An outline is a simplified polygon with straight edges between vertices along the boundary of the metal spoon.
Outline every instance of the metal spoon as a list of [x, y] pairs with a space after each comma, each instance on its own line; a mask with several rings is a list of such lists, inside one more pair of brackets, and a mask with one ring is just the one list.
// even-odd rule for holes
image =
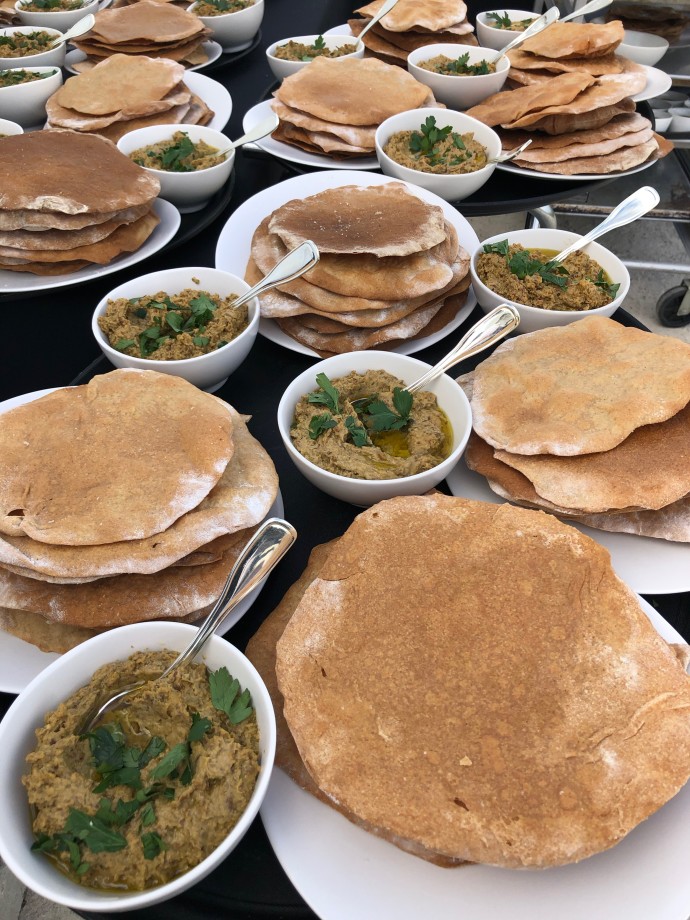
[[320, 256], [318, 249], [312, 241], [308, 240], [290, 252], [259, 282], [233, 302], [233, 307], [236, 308], [262, 293], [275, 287], [280, 284], [293, 280], [301, 275], [318, 263]]
[[501, 59], [510, 51], [522, 44], [522, 43], [540, 32], [560, 17], [560, 12], [557, 7], [552, 7], [545, 13], [536, 19], [527, 29], [514, 39], [507, 45], [489, 62], [497, 65]]
[[531, 138], [517, 148], [509, 152], [499, 154], [497, 157], [487, 160], [487, 165], [492, 164], [497, 164], [507, 162], [518, 157], [532, 142]]
[[608, 216], [605, 220], [577, 240], [553, 258], [549, 260], [549, 264], [562, 263], [568, 256], [584, 247], [593, 240], [614, 229], [628, 224], [638, 219], [656, 206], [660, 201], [659, 193], [652, 187], [642, 187], [619, 204]]
[[279, 118], [277, 114], [272, 111], [271, 115], [264, 119], [238, 139], [232, 142], [225, 148], [219, 151], [217, 156], [226, 155], [236, 148], [261, 139], [275, 130], [278, 126], [279, 122]]
[[74, 26], [64, 33], [51, 44], [50, 48], [55, 48], [91, 30], [95, 22], [95, 16], [92, 14], [88, 14], [77, 22]]
[[560, 19], [560, 22], [566, 22], [600, 10], [610, 5], [613, 0], [591, 0], [580, 8], [565, 16]]
[[360, 34], [356, 45], [357, 51], [363, 43], [362, 38], [371, 27], [380, 21], [385, 15], [391, 11], [398, 1], [399, 0], [386, 0], [386, 1], [378, 12], [365, 27]]
[[295, 528], [285, 520], [274, 518], [265, 522], [246, 545], [236, 562], [215, 605], [189, 645], [161, 675], [142, 680], [121, 690], [102, 703], [97, 702], [85, 716], [76, 734], [82, 735], [91, 730], [108, 712], [121, 706], [126, 699], [146, 685], [167, 676], [180, 665], [194, 658], [201, 650], [209, 638], [226, 617], [237, 605], [276, 565], [292, 545], [297, 535]]
[[484, 350], [502, 339], [517, 327], [520, 321], [520, 315], [516, 308], [507, 304], [501, 304], [477, 322], [470, 329], [450, 352], [428, 371], [404, 389], [413, 394], [423, 389], [431, 382], [461, 361]]

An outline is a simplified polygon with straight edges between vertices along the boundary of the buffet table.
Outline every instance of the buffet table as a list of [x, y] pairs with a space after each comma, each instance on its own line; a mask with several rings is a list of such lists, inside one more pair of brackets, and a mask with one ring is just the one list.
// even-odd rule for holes
[[[228, 216], [251, 195], [294, 174], [292, 167], [257, 152], [238, 152], [233, 194], [209, 226], [136, 266], [112, 276], [34, 296], [0, 295], [5, 322], [0, 369], [0, 400], [44, 388], [82, 383], [111, 369], [92, 337], [90, 321], [95, 304], [115, 285], [140, 274], [174, 266], [213, 265], [216, 240]], [[279, 474], [286, 518], [297, 527], [299, 538], [288, 559], [280, 565], [247, 615], [226, 636], [241, 649], [303, 569], [312, 547], [342, 534], [357, 514], [357, 509], [321, 493], [299, 474], [283, 449], [276, 422], [277, 402], [290, 381], [313, 363], [309, 357], [286, 350], [260, 336], [247, 360], [217, 394], [252, 419], [251, 431], [272, 456]], [[247, 920], [272, 917], [303, 918], [315, 916], [293, 887], [274, 856], [260, 821], [256, 821], [242, 842], [221, 867], [193, 889], [161, 907], [131, 913], [132, 920], [150, 920], [162, 916], [175, 920], [216, 917]], [[211, 71], [211, 75], [228, 87], [233, 99], [233, 115], [224, 133], [238, 138], [244, 112], [262, 97], [272, 81], [263, 49], [275, 40], [297, 32], [319, 32], [346, 20], [353, 7], [347, 0], [330, 0], [322, 5], [303, 0], [268, 0], [259, 47], [242, 59]], [[582, 183], [550, 182], [496, 173], [489, 185], [459, 208], [466, 215], [499, 214], [520, 211], [557, 201], [584, 190]], [[690, 595], [661, 595], [649, 599], [686, 638], [690, 640]], [[447, 339], [418, 354], [421, 359], [433, 364], [452, 344]], [[456, 340], [482, 314], [476, 309], [455, 335]], [[626, 325], [640, 325], [621, 310], [615, 317]], [[3, 693], [0, 703], [3, 713], [13, 698]], [[472, 362], [458, 366], [457, 374], [470, 369]]]

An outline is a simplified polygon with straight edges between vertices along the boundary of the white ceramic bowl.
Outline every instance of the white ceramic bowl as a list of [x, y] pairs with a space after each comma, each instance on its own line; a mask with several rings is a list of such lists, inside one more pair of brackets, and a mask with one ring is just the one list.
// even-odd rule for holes
[[495, 131], [470, 116], [449, 109], [423, 108], [400, 113], [385, 120], [378, 128], [375, 135], [376, 151], [382, 172], [386, 175], [412, 183], [428, 190], [448, 201], [457, 201], [468, 197], [484, 185], [490, 179], [496, 164], [490, 164], [471, 173], [455, 175], [433, 174], [409, 168], [397, 163], [382, 150], [392, 135], [399, 131], [418, 130], [428, 116], [434, 116], [438, 127], [452, 126], [455, 133], [473, 133], [476, 140], [486, 148], [489, 159], [495, 157], [501, 152], [501, 141]]
[[[264, 13], [264, 0], [256, 0], [252, 5], [244, 9], [216, 16], [202, 16], [198, 17], [206, 27], [212, 30], [214, 40], [221, 44], [224, 52], [239, 51], [249, 46], [260, 28]], [[193, 13], [197, 3], [193, 3], [186, 9]]]
[[85, 0], [79, 9], [71, 11], [64, 10], [44, 11], [30, 11], [24, 10], [22, 0], [18, 0], [15, 4], [15, 10], [22, 24], [41, 28], [46, 27], [58, 29], [64, 33], [89, 13], [97, 13], [99, 6], [99, 0]]
[[670, 130], [674, 133], [684, 133], [690, 131], [690, 109], [685, 106], [680, 107], [673, 107], [668, 110], [671, 117], [671, 123]]
[[476, 271], [476, 262], [485, 244], [496, 243], [505, 239], [511, 244], [517, 243], [525, 247], [561, 251], [579, 238], [579, 234], [563, 230], [542, 229], [511, 231], [502, 233], [484, 240], [473, 254], [470, 266], [473, 287], [480, 306], [486, 314], [502, 303], [512, 304], [518, 309], [521, 319], [517, 332], [524, 333], [555, 326], [562, 326], [591, 315], [611, 316], [624, 300], [630, 288], [630, 277], [626, 268], [617, 256], [596, 242], [590, 243], [584, 250], [586, 254], [599, 263], [614, 283], [620, 283], [618, 295], [611, 303], [599, 308], [580, 311], [554, 311], [517, 303], [495, 293], [480, 280]]
[[[476, 17], [476, 28], [477, 36], [480, 46], [497, 50], [501, 50], [514, 39], [524, 33], [519, 31], [499, 29], [488, 25], [488, 11], [478, 13]], [[506, 9], [502, 7], [498, 7], [491, 12], [496, 12], [502, 15], [507, 14], [512, 21], [538, 18], [538, 14], [533, 11], [517, 9]]]
[[178, 652], [185, 648], [197, 631], [196, 626], [161, 621], [135, 624], [110, 630], [87, 641], [62, 656], [39, 674], [16, 699], [0, 725], [0, 743], [3, 755], [0, 761], [0, 799], [3, 818], [0, 824], [0, 854], [5, 863], [23, 884], [47, 899], [77, 910], [109, 913], [138, 909], [170, 899], [200, 881], [227, 857], [243, 837], [257, 814], [267, 790], [274, 759], [276, 735], [274, 712], [269, 694], [260, 676], [245, 656], [220, 636], [213, 634], [199, 657], [212, 671], [224, 666], [250, 691], [260, 733], [261, 769], [248, 806], [236, 825], [216, 849], [197, 866], [169, 883], [147, 891], [126, 893], [102, 892], [79, 885], [58, 870], [46, 855], [29, 850], [33, 841], [28, 803], [21, 781], [27, 755], [36, 745], [35, 730], [43, 725], [45, 714], [86, 684], [96, 669], [105, 664], [126, 659], [136, 651], [170, 649]]
[[[227, 155], [225, 160], [217, 165], [206, 169], [189, 172], [172, 172], [163, 170], [144, 168], [159, 179], [161, 186], [160, 197], [165, 199], [176, 205], [183, 214], [200, 210], [209, 199], [228, 181], [234, 165], [235, 150]], [[228, 146], [230, 140], [219, 131], [205, 126], [193, 125], [168, 124], [145, 127], [126, 133], [117, 143], [118, 150], [127, 155], [142, 147], [171, 139], [176, 132], [181, 131], [187, 134], [192, 142], [202, 141], [219, 150]]]
[[[465, 110], [479, 103], [491, 95], [501, 90], [507, 78], [510, 67], [510, 63], [507, 57], [502, 58], [495, 73], [472, 76], [455, 76], [433, 73], [418, 65], [441, 54], [453, 60], [466, 53], [469, 55], [469, 64], [477, 64], [488, 57], [485, 48], [456, 44], [432, 44], [410, 52], [407, 64], [409, 73], [416, 79], [431, 88], [437, 100], [455, 109]], [[488, 52], [489, 59], [494, 57], [493, 52]]]
[[[5, 69], [23, 67], [53, 66], [62, 67], [65, 59], [65, 42], [47, 51], [17, 58], [7, 58], [0, 56], [0, 69]], [[10, 36], [16, 33], [28, 34], [33, 32], [42, 31], [52, 34], [55, 39], [61, 38], [62, 32], [56, 29], [43, 26], [39, 28], [35, 26], [11, 26], [0, 30], [0, 36]]]
[[672, 121], [672, 116], [668, 110], [661, 109], [663, 110], [653, 110], [654, 118], [654, 128], [657, 133], [664, 133], [670, 129]]
[[655, 66], [668, 50], [669, 42], [661, 36], [650, 33], [625, 29], [623, 41], [615, 51], [622, 56], [641, 64]]
[[[281, 59], [275, 56], [276, 48], [290, 41], [311, 45], [320, 36], [315, 35], [297, 36], [276, 41], [266, 49], [266, 55], [269, 66], [276, 79], [281, 81], [292, 74], [296, 73], [310, 62], [306, 61], [290, 61]], [[351, 35], [324, 35], [323, 38], [326, 45], [330, 50], [344, 45], [357, 44], [357, 38]], [[363, 58], [365, 49], [363, 44], [357, 51], [340, 57]]]
[[217, 269], [204, 267], [170, 269], [147, 274], [122, 284], [108, 293], [97, 306], [92, 318], [92, 332], [100, 348], [111, 363], [119, 368], [128, 367], [146, 370], [152, 370], [182, 377], [200, 388], [213, 391], [218, 389], [246, 358], [256, 338], [259, 322], [259, 306], [256, 298], [248, 302], [249, 325], [234, 339], [226, 345], [209, 354], [181, 360], [155, 360], [148, 358], [137, 358], [118, 351], [112, 347], [98, 325], [98, 319], [106, 310], [108, 301], [124, 297], [131, 298], [154, 294], [161, 290], [171, 295], [190, 287], [224, 296], [246, 293], [250, 288], [248, 284], [236, 276]]
[[24, 133], [22, 126], [15, 122], [4, 118], [0, 118], [0, 138], [18, 135]]
[[328, 472], [309, 461], [294, 447], [290, 434], [295, 408], [301, 397], [317, 388], [315, 376], [323, 371], [332, 381], [353, 371], [384, 370], [409, 384], [429, 370], [429, 365], [415, 358], [386, 351], [368, 350], [338, 355], [316, 363], [296, 378], [287, 388], [278, 406], [278, 427], [286, 449], [297, 469], [315, 486], [328, 494], [361, 507], [367, 507], [380, 501], [399, 495], [415, 495], [422, 494], [437, 485], [455, 466], [465, 449], [471, 429], [471, 409], [465, 394], [455, 380], [444, 374], [426, 388], [436, 395], [440, 407], [449, 418], [453, 432], [453, 444], [451, 454], [434, 469], [408, 477], [385, 480], [371, 480], [355, 479]]
[[9, 118], [26, 128], [40, 125], [46, 120], [46, 102], [60, 87], [63, 81], [61, 69], [57, 67], [18, 67], [6, 69], [29, 70], [50, 75], [40, 80], [0, 88], [0, 117]]

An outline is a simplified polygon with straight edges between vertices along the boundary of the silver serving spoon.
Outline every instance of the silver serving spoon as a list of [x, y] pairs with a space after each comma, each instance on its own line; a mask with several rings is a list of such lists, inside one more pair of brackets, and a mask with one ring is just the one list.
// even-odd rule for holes
[[517, 148], [509, 152], [499, 154], [497, 157], [487, 160], [487, 165], [492, 164], [497, 164], [507, 162], [516, 158], [532, 143], [532, 139], [530, 138]]
[[92, 730], [106, 714], [120, 707], [126, 699], [146, 685], [167, 676], [182, 664], [193, 659], [201, 650], [209, 638], [228, 615], [263, 578], [267, 576], [292, 545], [297, 535], [295, 528], [285, 520], [274, 518], [266, 521], [247, 544], [238, 558], [215, 605], [191, 642], [167, 669], [156, 677], [144, 679], [121, 690], [102, 703], [97, 702], [85, 716], [76, 734], [82, 735]]
[[386, 0], [386, 1], [378, 12], [365, 27], [360, 34], [356, 45], [357, 51], [363, 43], [362, 38], [372, 26], [379, 22], [385, 15], [391, 11], [398, 1], [399, 0]]
[[242, 305], [262, 293], [275, 287], [280, 284], [293, 280], [301, 275], [318, 263], [320, 256], [319, 252], [315, 244], [308, 240], [288, 253], [264, 278], [233, 302], [234, 308]]
[[516, 308], [507, 304], [501, 304], [474, 324], [451, 351], [427, 372], [404, 389], [413, 394], [425, 388], [431, 382], [461, 361], [484, 350], [502, 339], [519, 325], [520, 315]]
[[613, 0], [591, 0], [580, 8], [565, 16], [560, 19], [560, 22], [567, 22], [585, 15], [596, 12], [610, 5]]
[[489, 59], [489, 63], [493, 63], [497, 65], [501, 59], [511, 50], [517, 47], [530, 38], [542, 31], [560, 17], [560, 12], [557, 7], [552, 7], [545, 13], [539, 17], [523, 32], [502, 49], [498, 53], [493, 59]]
[[95, 22], [95, 16], [92, 14], [88, 14], [77, 22], [74, 26], [64, 33], [52, 43], [50, 47], [54, 48], [84, 34], [92, 29]]
[[549, 260], [549, 264], [562, 263], [568, 256], [584, 247], [597, 238], [614, 229], [628, 224], [638, 219], [656, 206], [660, 201], [659, 193], [652, 187], [642, 187], [632, 194], [618, 205], [602, 222], [577, 240], [553, 258]]
[[278, 127], [279, 121], [278, 115], [272, 111], [271, 115], [264, 119], [238, 139], [232, 142], [225, 148], [219, 151], [217, 156], [226, 155], [238, 147], [261, 139], [272, 132]]

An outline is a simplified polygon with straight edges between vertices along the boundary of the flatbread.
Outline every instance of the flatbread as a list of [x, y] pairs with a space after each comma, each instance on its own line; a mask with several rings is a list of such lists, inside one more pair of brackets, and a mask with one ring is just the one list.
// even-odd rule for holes
[[152, 44], [167, 43], [190, 37], [204, 30], [204, 26], [199, 18], [171, 4], [162, 5], [152, 0], [139, 0], [139, 2], [125, 8], [114, 10], [104, 10], [96, 14], [94, 28], [79, 40], [86, 41], [92, 38], [116, 45], [128, 42], [135, 42], [145, 39]]
[[591, 316], [563, 327], [542, 330], [505, 341], [476, 369], [472, 402], [474, 428], [481, 437], [495, 447], [520, 454], [553, 454], [568, 456], [610, 450], [641, 426], [662, 422], [678, 413], [690, 400], [690, 347], [686, 343], [623, 326], [605, 317]]
[[[517, 127], [521, 117], [544, 112], [548, 108], [569, 107], [573, 105], [575, 100], [583, 94], [586, 89], [594, 84], [595, 80], [590, 74], [574, 73], [566, 73], [555, 76], [547, 86], [540, 84], [532, 85], [509, 91], [501, 91], [490, 96], [481, 103], [467, 110], [466, 114], [479, 120], [491, 128], [497, 125]], [[536, 114], [537, 119], [542, 115]]]
[[522, 52], [554, 59], [567, 59], [588, 57], [593, 58], [609, 54], [624, 40], [623, 22], [615, 20], [604, 24], [592, 23], [554, 22], [540, 33], [526, 40], [521, 46]]
[[[571, 863], [612, 846], [677, 792], [690, 774], [690, 680], [676, 654], [654, 630], [633, 593], [614, 575], [606, 549], [552, 517], [526, 510], [436, 495], [393, 499], [361, 513], [331, 553], [294, 612], [277, 644], [276, 674], [288, 726], [311, 778], [334, 803], [386, 834], [448, 856], [507, 867], [545, 867]], [[501, 577], [506, 558], [513, 560], [511, 576]], [[391, 602], [391, 572], [395, 571], [395, 601]]]
[[517, 157], [513, 162], [521, 166], [545, 172], [567, 175], [580, 174], [606, 174], [626, 170], [645, 162], [656, 154], [659, 149], [657, 143], [653, 136], [645, 142], [639, 142], [631, 146], [622, 146], [612, 152], [603, 155], [578, 158], [574, 157], [560, 162], [548, 162], [532, 163]]
[[612, 119], [621, 114], [633, 113], [635, 109], [635, 102], [630, 98], [625, 98], [614, 104], [602, 106], [596, 109], [581, 113], [571, 113], [563, 112], [542, 117], [529, 126], [531, 132], [542, 131], [550, 135], [568, 134], [572, 132], [599, 128], [608, 124]]
[[601, 159], [606, 156], [624, 147], [636, 147], [647, 142], [652, 138], [653, 130], [650, 123], [648, 126], [638, 131], [622, 134], [610, 139], [585, 143], [582, 136], [586, 132], [578, 132], [577, 142], [571, 145], [555, 148], [537, 147], [533, 152], [531, 147], [519, 156], [520, 165], [532, 164], [557, 163], [585, 158], [597, 157]]
[[[464, 0], [398, 0], [394, 8], [379, 21], [385, 29], [395, 32], [403, 32], [422, 27], [434, 32], [449, 27], [466, 19], [467, 7]], [[354, 11], [365, 18], [372, 18], [378, 13], [385, 0], [373, 0], [374, 1]]]
[[151, 371], [121, 369], [96, 377], [84, 386], [62, 389], [0, 415], [0, 532], [12, 535], [26, 535], [40, 542], [67, 545], [94, 545], [148, 537], [164, 530], [185, 513], [196, 507], [217, 483], [232, 456], [232, 419], [224, 404], [180, 378]]
[[[641, 87], [637, 74], [618, 74], [599, 77], [568, 104], [558, 103], [547, 105], [538, 112], [532, 111], [510, 121], [502, 122], [503, 127], [512, 128], [534, 127], [535, 123], [552, 115], [564, 114], [570, 116], [589, 112], [619, 103], [637, 91], [633, 86]], [[565, 78], [578, 76], [574, 74], [564, 74], [554, 78], [544, 85], [545, 91], [553, 87], [555, 82]], [[535, 89], [534, 85], [515, 92]]]
[[520, 46], [507, 54], [511, 65], [511, 71], [509, 75], [512, 80], [512, 70], [523, 71], [529, 71], [534, 70], [552, 73], [575, 72], [585, 72], [595, 76], [611, 73], [618, 73], [623, 72], [625, 59], [619, 55], [612, 53], [595, 58], [576, 58], [560, 60], [555, 60], [548, 57], [527, 53]]

